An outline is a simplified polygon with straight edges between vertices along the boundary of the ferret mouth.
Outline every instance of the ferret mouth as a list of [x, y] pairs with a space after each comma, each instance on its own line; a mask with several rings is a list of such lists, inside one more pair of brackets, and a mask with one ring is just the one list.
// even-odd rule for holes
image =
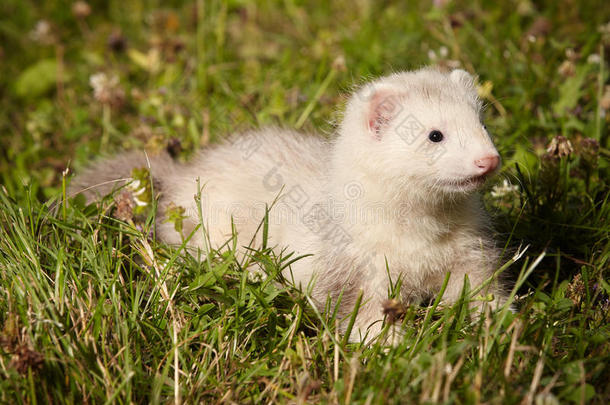
[[481, 175], [477, 176], [471, 176], [466, 178], [451, 180], [447, 181], [446, 184], [451, 190], [464, 192], [465, 191], [470, 191], [478, 188], [484, 184], [487, 179], [488, 175]]

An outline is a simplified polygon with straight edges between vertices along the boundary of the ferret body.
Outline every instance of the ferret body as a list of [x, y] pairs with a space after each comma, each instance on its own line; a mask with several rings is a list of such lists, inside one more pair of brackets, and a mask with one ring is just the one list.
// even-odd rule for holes
[[[382, 304], [387, 297], [391, 282], [401, 281], [400, 296], [405, 303], [415, 302], [438, 293], [447, 273], [452, 273], [442, 299], [449, 303], [459, 298], [466, 274], [472, 287], [478, 287], [493, 275], [498, 255], [490, 235], [487, 218], [475, 191], [498, 166], [500, 157], [480, 120], [480, 105], [471, 76], [461, 69], [445, 74], [431, 68], [394, 74], [368, 84], [352, 95], [335, 138], [329, 141], [315, 136], [278, 129], [266, 129], [245, 134], [204, 150], [188, 165], [177, 165], [167, 156], [147, 158], [139, 151], [98, 163], [73, 181], [72, 190], [76, 192], [89, 188], [88, 196], [110, 192], [109, 181], [129, 177], [132, 167], [149, 167], [160, 197], [157, 235], [166, 243], [182, 243], [182, 238], [171, 223], [163, 222], [163, 213], [169, 202], [184, 207], [188, 216], [184, 224], [184, 237], [199, 223], [196, 199], [198, 177], [201, 185], [201, 213], [212, 247], [221, 246], [232, 236], [232, 221], [237, 229], [238, 246], [260, 246], [262, 234], [259, 228], [269, 206], [269, 245], [308, 256], [292, 264], [284, 276], [305, 290], [309, 286], [313, 299], [322, 309], [328, 297], [335, 303], [342, 292], [338, 314], [348, 318], [361, 291], [363, 299], [350, 340], [371, 339], [380, 331], [383, 317]], [[502, 304], [507, 296], [497, 282], [488, 285], [482, 292], [494, 295], [494, 305]], [[195, 232], [189, 244], [203, 248], [207, 246], [201, 232]]]

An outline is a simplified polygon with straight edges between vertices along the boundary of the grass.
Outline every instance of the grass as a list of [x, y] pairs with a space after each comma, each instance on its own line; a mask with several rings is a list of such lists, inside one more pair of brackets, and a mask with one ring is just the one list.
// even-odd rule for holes
[[[609, 303], [610, 231], [608, 115], [609, 106], [610, 10], [603, 1], [507, 2], [455, 1], [439, 9], [429, 2], [275, 1], [90, 1], [90, 14], [67, 1], [4, 0], [0, 5], [0, 267], [0, 403], [213, 403], [304, 402], [357, 403], [608, 403], [610, 399], [610, 348]], [[398, 346], [347, 344], [336, 332], [332, 309], [320, 314], [309, 303], [307, 295], [283, 284], [278, 272], [295, 257], [266, 248], [254, 252], [249, 260], [257, 262], [268, 277], [249, 280], [230, 240], [224, 248], [207, 255], [161, 244], [151, 236], [153, 216], [142, 217], [136, 226], [112, 218], [113, 198], [91, 207], [64, 195], [72, 171], [78, 171], [97, 155], [132, 148], [169, 148], [178, 159], [186, 160], [194, 150], [241, 129], [272, 124], [331, 133], [349, 89], [366, 78], [426, 64], [460, 66], [479, 74], [480, 93], [488, 104], [484, 118], [504, 159], [503, 171], [483, 196], [494, 218], [499, 242], [506, 247], [507, 272], [516, 283], [516, 314], [502, 311], [471, 321], [464, 301], [452, 307], [407, 307], [402, 324], [406, 336]], [[94, 95], [90, 82], [97, 73], [99, 91]], [[560, 147], [546, 149], [554, 138]]]

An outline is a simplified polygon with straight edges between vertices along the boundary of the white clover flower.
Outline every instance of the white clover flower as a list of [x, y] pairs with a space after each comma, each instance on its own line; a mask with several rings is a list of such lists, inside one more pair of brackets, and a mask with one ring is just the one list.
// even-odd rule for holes
[[44, 44], [49, 44], [53, 42], [51, 27], [50, 23], [46, 20], [42, 19], [37, 22], [34, 28], [28, 35], [33, 41], [38, 42]]
[[501, 198], [507, 195], [514, 194], [518, 192], [518, 186], [512, 184], [506, 179], [504, 179], [502, 185], [495, 185], [490, 193], [493, 198]]
[[253, 269], [248, 271], [247, 276], [248, 281], [252, 283], [264, 281], [267, 277], [266, 273], [259, 269]]
[[119, 78], [115, 75], [108, 77], [103, 71], [90, 76], [89, 81], [90, 84], [93, 89], [94, 98], [102, 103], [108, 104], [119, 103], [124, 98], [124, 94], [122, 90], [119, 86]]
[[118, 79], [115, 75], [109, 78], [104, 72], [99, 72], [89, 77], [89, 82], [94, 92], [94, 96], [97, 100], [101, 101], [112, 87], [118, 86]]
[[133, 199], [135, 203], [137, 206], [141, 206], [143, 207], [148, 206], [148, 202], [140, 200], [139, 199], [134, 197]]
[[140, 188], [140, 184], [141, 184], [140, 180], [131, 178], [128, 179], [129, 183], [129, 187], [132, 191], [137, 189]]
[[137, 179], [130, 178], [126, 181], [128, 181], [128, 187], [131, 192], [132, 198], [136, 205], [144, 207], [149, 205], [149, 202], [144, 200], [137, 198], [147, 191], [145, 186], [141, 186], [141, 181]]
[[441, 46], [438, 52], [441, 58], [445, 59], [448, 55], [448, 48], [445, 46]]
[[601, 62], [601, 58], [599, 54], [594, 53], [594, 54], [589, 55], [587, 59], [587, 63], [592, 64], [598, 64]]
[[146, 188], [144, 187], [140, 187], [142, 188], [134, 188], [132, 193], [134, 196], [138, 196], [144, 194], [142, 193], [146, 192]]

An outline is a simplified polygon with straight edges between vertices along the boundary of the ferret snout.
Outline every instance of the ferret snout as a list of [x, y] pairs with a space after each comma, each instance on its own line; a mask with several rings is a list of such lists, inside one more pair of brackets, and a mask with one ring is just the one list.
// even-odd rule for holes
[[478, 175], [485, 175], [494, 171], [498, 167], [500, 160], [498, 155], [490, 155], [479, 159], [475, 160], [475, 164], [478, 169]]

